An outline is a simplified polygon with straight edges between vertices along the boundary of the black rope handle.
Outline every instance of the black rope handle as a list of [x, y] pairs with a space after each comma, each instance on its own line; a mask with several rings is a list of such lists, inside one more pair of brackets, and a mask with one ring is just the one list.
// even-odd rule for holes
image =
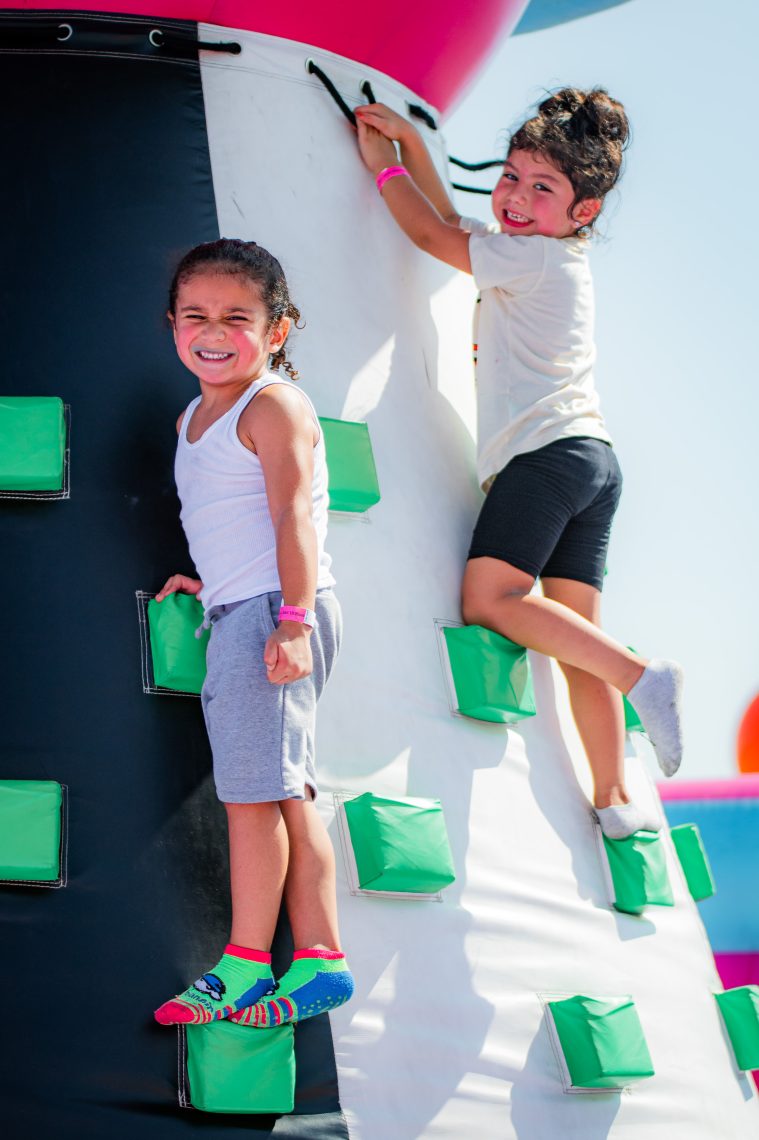
[[324, 86], [340, 109], [354, 128], [356, 125], [356, 119], [354, 113], [345, 102], [334, 84], [328, 76], [315, 63], [312, 59], [309, 59], [306, 66], [308, 73], [316, 76]]
[[492, 189], [473, 187], [455, 183], [451, 183], [452, 188], [459, 191], [476, 194], [485, 195], [492, 195]]
[[434, 118], [426, 109], [416, 104], [407, 104], [409, 113], [413, 116], [421, 120], [432, 130], [437, 131], [438, 127]]
[[[313, 60], [309, 59], [306, 66], [308, 73], [318, 78], [352, 126], [356, 126], [356, 118], [353, 112], [347, 105], [332, 81], [326, 74]], [[499, 159], [476, 164], [468, 164], [454, 157], [448, 158], [455, 165], [468, 170], [476, 171], [503, 165]], [[423, 108], [418, 105], [408, 104], [409, 112], [416, 117], [422, 119], [432, 130], [437, 130], [437, 126], [432, 116]], [[492, 194], [490, 189], [465, 186], [460, 184], [452, 183], [452, 188], [464, 192], [485, 195]], [[370, 103], [377, 102], [370, 82], [366, 80], [361, 83], [360, 91]]]
[[453, 156], [449, 155], [448, 158], [451, 163], [460, 168], [465, 170], [474, 172], [496, 167], [503, 167], [503, 159], [489, 160], [477, 163], [468, 163]]
[[226, 42], [207, 42], [199, 41], [196, 46], [200, 50], [215, 52], [222, 52], [236, 55], [241, 54], [242, 48], [240, 44], [234, 41]]

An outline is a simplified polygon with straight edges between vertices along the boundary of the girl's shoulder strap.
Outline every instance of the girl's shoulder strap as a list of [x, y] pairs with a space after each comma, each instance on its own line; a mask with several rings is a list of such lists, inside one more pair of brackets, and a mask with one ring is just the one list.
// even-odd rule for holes
[[181, 414], [181, 418], [179, 423], [178, 436], [179, 440], [186, 441], [188, 425], [194, 411], [200, 402], [202, 397], [199, 395], [193, 399]]

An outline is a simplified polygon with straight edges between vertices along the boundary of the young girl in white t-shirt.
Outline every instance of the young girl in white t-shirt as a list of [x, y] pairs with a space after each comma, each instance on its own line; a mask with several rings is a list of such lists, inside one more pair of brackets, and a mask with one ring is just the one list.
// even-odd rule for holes
[[[382, 103], [356, 107], [359, 151], [397, 223], [418, 247], [456, 268], [472, 274], [480, 292], [477, 321], [478, 475], [486, 497], [472, 540], [462, 586], [463, 619], [494, 630], [520, 644], [556, 658], [567, 677], [573, 712], [593, 774], [595, 811], [607, 837], [619, 839], [660, 825], [630, 800], [624, 785], [624, 720], [621, 693], [627, 694], [653, 743], [664, 775], [673, 776], [682, 761], [681, 669], [674, 661], [644, 658], [610, 638], [600, 627], [600, 598], [611, 524], [621, 492], [621, 474], [594, 388], [593, 289], [587, 258], [588, 236], [608, 194], [619, 178], [629, 127], [623, 106], [602, 90], [564, 89], [548, 97], [512, 137], [504, 169], [491, 198], [495, 226], [459, 217], [415, 127]], [[540, 576], [543, 596], [531, 591]]]

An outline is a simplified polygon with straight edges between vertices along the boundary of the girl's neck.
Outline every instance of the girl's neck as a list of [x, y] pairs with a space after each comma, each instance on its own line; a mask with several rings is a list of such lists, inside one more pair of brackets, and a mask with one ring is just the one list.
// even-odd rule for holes
[[230, 409], [253, 384], [265, 378], [267, 374], [266, 370], [260, 374], [229, 385], [217, 386], [200, 381], [201, 397], [202, 406], [210, 412], [220, 409], [224, 412]]

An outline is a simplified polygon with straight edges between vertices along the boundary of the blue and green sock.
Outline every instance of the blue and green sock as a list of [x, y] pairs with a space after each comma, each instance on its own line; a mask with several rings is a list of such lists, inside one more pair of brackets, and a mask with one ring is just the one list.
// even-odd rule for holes
[[229, 943], [220, 961], [212, 970], [204, 974], [182, 993], [165, 1003], [155, 1011], [155, 1019], [162, 1024], [200, 1024], [227, 1018], [246, 1007], [253, 1005], [265, 995], [274, 991], [275, 984], [271, 969], [271, 954]]
[[296, 950], [291, 967], [279, 981], [275, 997], [258, 1001], [230, 1017], [231, 1021], [257, 1028], [270, 1028], [290, 1022], [298, 1022], [336, 1008], [349, 1000], [354, 990], [354, 980], [342, 952], [311, 949]]

